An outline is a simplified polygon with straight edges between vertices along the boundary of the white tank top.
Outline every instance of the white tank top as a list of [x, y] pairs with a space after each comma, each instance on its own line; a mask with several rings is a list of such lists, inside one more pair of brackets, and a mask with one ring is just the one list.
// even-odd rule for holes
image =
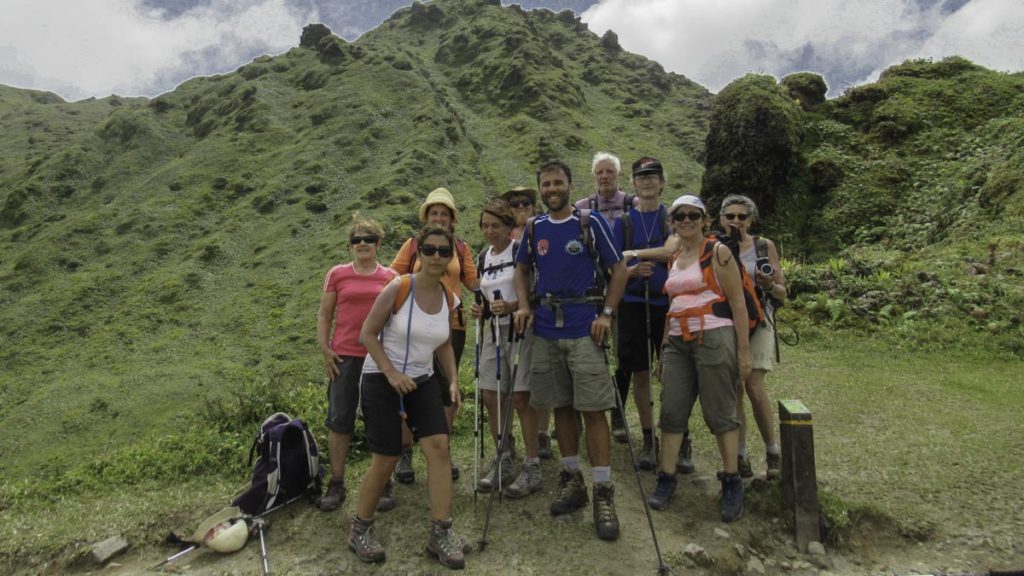
[[[412, 378], [433, 375], [433, 357], [435, 350], [447, 341], [450, 335], [449, 313], [446, 295], [443, 299], [441, 310], [435, 314], [427, 314], [417, 305], [414, 293], [410, 291], [409, 296], [398, 312], [392, 315], [382, 332], [382, 344], [389, 360], [396, 368]], [[363, 373], [378, 373], [382, 371], [368, 354], [363, 367]], [[411, 327], [411, 335], [408, 329], [410, 325], [410, 313], [412, 314]]]

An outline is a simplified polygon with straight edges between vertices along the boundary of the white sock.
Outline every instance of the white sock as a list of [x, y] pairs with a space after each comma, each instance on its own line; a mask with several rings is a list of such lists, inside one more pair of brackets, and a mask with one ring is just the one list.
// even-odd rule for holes
[[568, 456], [562, 457], [561, 462], [564, 467], [569, 470], [574, 471], [579, 470], [579, 459], [577, 454], [573, 456]]
[[605, 482], [611, 482], [611, 470], [610, 466], [593, 466], [592, 471], [593, 479], [594, 483]]

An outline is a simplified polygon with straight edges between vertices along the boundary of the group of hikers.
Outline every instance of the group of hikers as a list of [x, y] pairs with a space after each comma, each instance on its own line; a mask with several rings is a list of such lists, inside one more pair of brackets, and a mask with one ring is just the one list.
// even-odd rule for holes
[[[393, 482], [414, 482], [412, 447], [417, 442], [425, 459], [431, 523], [426, 549], [448, 568], [463, 568], [465, 545], [453, 530], [452, 493], [461, 470], [450, 454], [449, 432], [463, 402], [457, 377], [469, 322], [476, 322], [477, 385], [496, 451], [488, 467], [473, 481], [478, 492], [498, 491], [515, 500], [542, 489], [541, 460], [554, 457], [549, 429], [552, 413], [561, 467], [551, 515], [569, 514], [591, 503], [597, 537], [610, 541], [620, 537], [611, 470], [611, 443], [628, 441], [624, 402], [631, 383], [643, 440], [635, 465], [657, 472], [656, 486], [646, 499], [651, 509], [666, 510], [677, 488], [677, 474], [694, 472], [688, 423], [695, 401], [700, 400], [703, 419], [716, 440], [721, 458], [720, 518], [729, 523], [744, 515], [743, 478], [753, 475], [746, 447], [743, 396], [747, 395], [766, 449], [767, 478], [779, 476], [781, 458], [764, 381], [773, 364], [776, 343], [771, 321], [748, 322], [754, 305], [762, 319], [787, 296], [775, 244], [750, 232], [757, 219], [757, 207], [747, 196], [727, 196], [718, 215], [719, 234], [711, 234], [712, 218], [700, 197], [688, 194], [663, 204], [666, 174], [660, 161], [647, 156], [631, 164], [632, 195], [619, 188], [621, 160], [603, 151], [592, 158], [595, 193], [574, 202], [571, 168], [559, 160], [544, 163], [536, 171], [536, 188], [516, 187], [484, 204], [477, 223], [488, 245], [475, 258], [465, 241], [455, 235], [460, 213], [450, 192], [442, 187], [429, 193], [418, 211], [424, 227], [402, 245], [389, 267], [377, 261], [384, 230], [378, 222], [355, 215], [348, 232], [353, 261], [333, 267], [326, 276], [318, 317], [318, 337], [329, 382], [327, 425], [331, 478], [319, 504], [322, 510], [336, 510], [346, 498], [345, 467], [358, 411], [364, 420], [365, 437], [372, 459], [360, 486], [347, 544], [363, 562], [382, 562], [386, 552], [374, 532], [375, 513], [395, 507]], [[517, 473], [516, 441], [507, 422], [515, 411], [525, 452]], [[654, 430], [652, 369], [660, 381], [659, 439]], [[592, 486], [589, 492], [578, 455], [581, 434], [586, 442]], [[610, 373], [610, 353], [616, 357], [614, 379]], [[463, 304], [463, 287], [473, 296]], [[748, 297], [756, 285], [757, 301]]]

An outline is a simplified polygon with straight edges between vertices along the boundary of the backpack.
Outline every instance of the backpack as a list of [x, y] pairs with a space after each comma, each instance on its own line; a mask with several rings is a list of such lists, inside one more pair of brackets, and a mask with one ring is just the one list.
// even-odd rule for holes
[[250, 450], [249, 465], [253, 464], [253, 457], [258, 454], [252, 474], [251, 486], [233, 501], [233, 505], [250, 515], [257, 515], [304, 494], [312, 499], [320, 495], [323, 477], [323, 469], [319, 463], [319, 455], [317, 443], [303, 420], [291, 418], [287, 413], [277, 412], [264, 421]]
[[[624, 215], [628, 214], [629, 210], [633, 205], [637, 195], [626, 193], [623, 202], [622, 211]], [[598, 203], [597, 194], [595, 193], [587, 197], [590, 211], [598, 211]]]
[[[403, 305], [407, 300], [410, 294], [412, 286], [412, 274], [402, 274], [400, 278], [399, 290], [394, 304], [392, 310], [392, 314], [398, 313]], [[454, 309], [455, 305], [454, 303], [455, 295], [445, 287], [443, 283], [440, 283], [445, 294], [448, 306], [449, 313]]]
[[[687, 309], [668, 313], [669, 317], [677, 318], [683, 331], [683, 340], [691, 340], [700, 336], [692, 336], [689, 332], [685, 319], [689, 317], [700, 317], [703, 326], [703, 316], [709, 314], [722, 318], [732, 318], [732, 312], [727, 298], [718, 283], [713, 270], [713, 258], [717, 244], [723, 244], [729, 248], [738, 267], [740, 274], [744, 298], [748, 314], [748, 326], [749, 334], [753, 334], [758, 326], [764, 321], [764, 313], [753, 282], [738, 258], [739, 245], [735, 238], [716, 232], [713, 236], [706, 238], [702, 244], [699, 263], [705, 286], [700, 291], [713, 291], [718, 296], [699, 308]], [[679, 294], [668, 294], [671, 298]]]
[[[588, 296], [592, 296], [596, 299], [600, 295], [602, 303], [611, 274], [610, 270], [602, 266], [600, 262], [600, 256], [590, 229], [590, 217], [593, 210], [572, 208], [578, 214], [581, 230], [581, 240], [586, 247], [594, 263], [594, 273], [595, 279], [592, 287], [588, 292]], [[534, 239], [534, 233], [536, 216], [531, 216], [526, 223], [524, 237], [528, 247], [527, 251], [534, 269], [536, 273], [536, 261], [534, 257], [535, 244]], [[531, 286], [531, 299], [536, 298], [535, 286]], [[537, 281], [537, 274], [533, 273], [533, 283]], [[535, 307], [534, 301], [530, 303]]]

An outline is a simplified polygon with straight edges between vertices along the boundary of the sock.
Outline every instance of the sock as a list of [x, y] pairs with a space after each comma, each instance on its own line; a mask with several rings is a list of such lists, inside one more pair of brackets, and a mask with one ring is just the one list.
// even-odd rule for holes
[[738, 449], [738, 455], [745, 458], [748, 456], [747, 449], [745, 445], [741, 445]]
[[767, 446], [766, 450], [768, 454], [778, 455], [781, 454], [780, 446], [776, 443], [771, 445]]
[[579, 470], [579, 459], [577, 454], [572, 456], [566, 456], [562, 457], [561, 462], [564, 467], [569, 470], [574, 471]]
[[524, 459], [524, 463], [529, 464], [539, 464], [540, 461], [540, 457], [536, 457], [530, 458], [531, 457], [527, 457]]
[[611, 482], [611, 470], [610, 466], [605, 466], [601, 467], [597, 466], [592, 467], [593, 480], [595, 484], [601, 482]]

